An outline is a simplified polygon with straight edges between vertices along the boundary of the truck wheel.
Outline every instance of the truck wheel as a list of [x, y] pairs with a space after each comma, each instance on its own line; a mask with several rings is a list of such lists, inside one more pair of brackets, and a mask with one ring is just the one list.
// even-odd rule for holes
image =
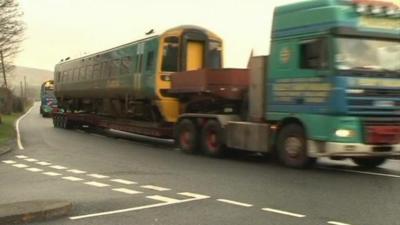
[[203, 128], [202, 131], [202, 139], [201, 137], [202, 148], [206, 155], [208, 155], [214, 157], [221, 157], [224, 155], [225, 151], [225, 146], [223, 142], [223, 130], [219, 122], [215, 120], [209, 120]]
[[366, 168], [374, 168], [383, 164], [386, 160], [386, 158], [380, 157], [364, 157], [362, 158], [352, 158], [352, 161], [358, 165], [358, 166]]
[[300, 125], [296, 124], [291, 124], [284, 126], [278, 135], [277, 144], [277, 149], [279, 158], [281, 162], [287, 166], [294, 168], [305, 168], [315, 163], [315, 158], [310, 158], [307, 154], [306, 135], [304, 129]]
[[191, 120], [187, 119], [183, 119], [178, 123], [176, 133], [176, 142], [182, 151], [186, 153], [192, 154], [197, 152], [198, 151], [199, 143], [199, 138], [198, 131], [195, 125]]
[[53, 116], [52, 120], [53, 118], [53, 127], [55, 127], [56, 129], [57, 125], [57, 116]]

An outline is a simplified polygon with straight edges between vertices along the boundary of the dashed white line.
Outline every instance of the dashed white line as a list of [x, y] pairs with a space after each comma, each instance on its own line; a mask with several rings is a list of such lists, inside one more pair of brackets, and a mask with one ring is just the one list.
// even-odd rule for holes
[[121, 179], [112, 179], [111, 181], [118, 183], [129, 185], [131, 184], [135, 184], [137, 183], [132, 181]]
[[27, 156], [23, 155], [16, 155], [16, 158], [20, 159], [24, 159], [29, 158]]
[[120, 193], [130, 194], [130, 195], [142, 193], [142, 192], [137, 191], [135, 190], [123, 188], [115, 188], [117, 189], [112, 189], [113, 191], [122, 192]]
[[46, 175], [51, 176], [61, 176], [62, 174], [54, 172], [45, 172], [42, 174]]
[[372, 172], [362, 171], [346, 169], [329, 168], [327, 167], [319, 167], [319, 168], [327, 170], [338, 171], [352, 173], [362, 174], [369, 175], [379, 176], [395, 178], [400, 178], [400, 175], [396, 175], [390, 174], [380, 173]]
[[62, 177], [62, 179], [72, 181], [80, 181], [84, 180], [81, 178], [69, 176], [65, 177]]
[[109, 176], [98, 174], [89, 174], [88, 176], [100, 179], [109, 178]]
[[37, 168], [36, 168], [28, 168], [25, 170], [32, 172], [40, 172], [44, 170]]
[[349, 225], [351, 224], [344, 223], [333, 221], [329, 221], [326, 223], [333, 225]]
[[299, 214], [286, 211], [280, 210], [269, 208], [262, 208], [263, 211], [266, 211], [279, 214], [295, 217], [300, 218], [306, 217], [306, 215]]
[[210, 198], [210, 196], [203, 195], [195, 193], [187, 192], [182, 192], [177, 194], [181, 195], [194, 198], [197, 199], [203, 199]]
[[168, 191], [171, 189], [162, 187], [159, 186], [149, 185], [144, 185], [140, 187], [142, 187], [142, 188], [154, 190], [159, 191]]
[[16, 162], [17, 161], [9, 160], [6, 160], [2, 161], [3, 163], [8, 164], [15, 164]]
[[175, 199], [171, 198], [158, 195], [154, 195], [152, 196], [146, 196], [146, 198], [152, 199], [154, 200], [163, 202], [168, 203], [176, 203], [180, 201], [180, 200]]
[[245, 203], [229, 200], [225, 199], [217, 199], [217, 201], [230, 204], [244, 207], [251, 207], [254, 205]]
[[13, 164], [12, 166], [19, 168], [27, 168], [28, 166], [24, 164]]
[[54, 166], [50, 166], [50, 168], [56, 169], [59, 170], [63, 170], [68, 168], [63, 166], [57, 165], [52, 165]]
[[44, 166], [48, 166], [52, 164], [47, 162], [42, 161], [40, 162], [36, 162], [36, 164]]
[[107, 187], [111, 185], [103, 183], [102, 183], [91, 181], [93, 182], [86, 182], [85, 184], [97, 187]]
[[36, 162], [39, 160], [32, 158], [27, 158], [23, 160], [26, 160], [24, 161], [32, 162]]
[[69, 170], [67, 171], [73, 173], [78, 174], [83, 174], [87, 172], [85, 171], [74, 169]]
[[22, 145], [20, 132], [19, 125], [20, 121], [29, 114], [32, 110], [34, 106], [34, 104], [25, 114], [20, 117], [19, 118], [16, 122], [15, 125], [17, 136], [17, 144], [19, 149], [22, 150], [24, 149], [23, 145]]

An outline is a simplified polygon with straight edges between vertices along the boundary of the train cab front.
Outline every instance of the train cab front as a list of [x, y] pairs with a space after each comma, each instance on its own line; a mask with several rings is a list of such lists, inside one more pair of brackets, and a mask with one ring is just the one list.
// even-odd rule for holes
[[160, 37], [160, 45], [159, 72], [156, 80], [158, 95], [160, 100], [157, 103], [165, 120], [168, 122], [175, 122], [179, 115], [180, 102], [167, 93], [171, 87], [171, 74], [181, 72], [199, 70], [207, 68], [212, 69], [218, 69], [223, 67], [223, 44], [222, 39], [212, 32], [197, 26], [180, 26], [166, 31]]

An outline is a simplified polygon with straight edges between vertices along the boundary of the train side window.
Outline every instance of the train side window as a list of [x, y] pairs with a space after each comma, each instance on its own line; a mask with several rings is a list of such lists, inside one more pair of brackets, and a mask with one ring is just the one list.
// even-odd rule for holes
[[66, 83], [67, 79], [67, 71], [63, 71], [62, 81], [65, 81]]
[[119, 76], [120, 68], [121, 60], [117, 59], [118, 60], [113, 60], [111, 66], [111, 75], [109, 75], [115, 77]]
[[85, 67], [80, 67], [79, 71], [79, 75], [77, 79], [80, 80], [85, 80]]
[[61, 72], [57, 72], [56, 81], [59, 82], [61, 81]]
[[154, 66], [154, 51], [151, 51], [147, 53], [146, 64], [145, 70], [147, 71], [151, 71]]
[[323, 39], [313, 39], [315, 40], [310, 40], [306, 41], [301, 44], [300, 45], [300, 52], [299, 50], [300, 58], [300, 68], [303, 69], [323, 69], [327, 68], [327, 41]]
[[177, 72], [178, 70], [178, 66], [179, 46], [179, 38], [177, 37], [168, 37], [164, 40], [162, 63], [162, 71]]
[[74, 79], [78, 77], [79, 77], [79, 69], [77, 68], [76, 67], [73, 71], [73, 75], [71, 75], [75, 78]]
[[86, 68], [86, 74], [87, 74], [86, 76], [88, 80], [92, 80], [93, 78], [93, 65], [88, 65]]
[[101, 64], [95, 64], [93, 67], [93, 79], [99, 79], [101, 71]]
[[109, 77], [111, 69], [110, 66], [110, 62], [108, 61], [104, 62], [103, 61], [102, 71], [101, 75], [103, 79], [107, 79]]
[[129, 57], [125, 57], [122, 59], [121, 68], [121, 74], [126, 74], [130, 72], [130, 70], [132, 63], [132, 57], [128, 56]]

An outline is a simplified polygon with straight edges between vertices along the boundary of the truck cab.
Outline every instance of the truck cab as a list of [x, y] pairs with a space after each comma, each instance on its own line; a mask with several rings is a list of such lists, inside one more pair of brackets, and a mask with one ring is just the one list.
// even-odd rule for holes
[[312, 159], [325, 156], [335, 158], [352, 158], [354, 162], [362, 166], [376, 166], [384, 162], [386, 157], [400, 155], [400, 8], [393, 3], [370, 1], [319, 0], [317, 1], [305, 1], [275, 8], [273, 27], [271, 38], [271, 52], [267, 64], [265, 90], [265, 120], [278, 126], [277, 136], [275, 140], [278, 151], [286, 164], [293, 165], [304, 165]]

